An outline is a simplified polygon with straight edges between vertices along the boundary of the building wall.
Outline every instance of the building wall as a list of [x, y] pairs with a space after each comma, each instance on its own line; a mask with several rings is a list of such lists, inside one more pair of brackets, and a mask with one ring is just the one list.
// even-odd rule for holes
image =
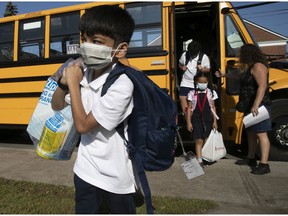
[[280, 46], [268, 46], [262, 47], [260, 46], [261, 49], [263, 53], [265, 53], [268, 57], [269, 58], [278, 59], [279, 57], [281, 58], [285, 57], [286, 53], [286, 46], [282, 46], [284, 45]]
[[272, 60], [286, 57], [286, 48], [287, 38], [285, 41], [285, 39], [274, 34], [270, 32], [246, 22], [246, 24], [250, 31], [253, 35], [256, 41], [258, 42], [259, 46], [264, 54], [266, 54], [268, 58]]

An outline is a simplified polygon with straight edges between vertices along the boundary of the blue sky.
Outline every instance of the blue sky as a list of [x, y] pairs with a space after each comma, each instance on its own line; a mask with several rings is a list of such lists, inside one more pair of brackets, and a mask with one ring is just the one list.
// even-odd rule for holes
[[[273, 3], [255, 7], [245, 9], [241, 9], [237, 11], [241, 16], [242, 18], [247, 20], [278, 33], [287, 37], [288, 37], [288, 1], [280, 1], [282, 2]], [[231, 3], [235, 6], [240, 6], [249, 4], [262, 3], [260, 2], [242, 2], [236, 1]]]
[[[243, 18], [254, 23], [271, 30], [275, 32], [288, 37], [288, 1], [283, 1], [275, 3], [246, 9], [242, 9], [238, 11]], [[48, 1], [29, 1], [31, 2], [25, 1], [12, 1], [18, 8], [18, 14], [54, 8], [70, 5], [86, 2], [88, 1]], [[237, 1], [233, 1], [233, 6], [238, 6], [256, 3], [262, 3], [258, 1], [256, 2], [242, 1], [243, 2]], [[0, 1], [0, 17], [2, 17], [6, 7], [7, 1]]]

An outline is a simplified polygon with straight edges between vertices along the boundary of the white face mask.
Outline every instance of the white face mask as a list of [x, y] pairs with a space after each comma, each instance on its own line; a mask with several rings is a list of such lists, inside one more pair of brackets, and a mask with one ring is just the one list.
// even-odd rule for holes
[[[82, 43], [80, 49], [80, 53], [82, 57], [82, 60], [87, 67], [95, 69], [99, 69], [103, 68], [110, 63], [111, 63], [115, 54], [118, 49], [119, 45], [116, 50], [112, 50], [112, 48], [107, 46], [103, 45], [94, 44], [85, 42], [86, 43]], [[113, 55], [112, 56], [112, 51], [115, 51]]]
[[208, 83], [197, 83], [198, 89], [201, 91], [203, 91], [207, 89]]

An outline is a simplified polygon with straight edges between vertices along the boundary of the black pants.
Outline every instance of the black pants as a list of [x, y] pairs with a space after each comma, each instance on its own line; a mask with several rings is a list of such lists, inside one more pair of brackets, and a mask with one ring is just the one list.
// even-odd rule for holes
[[136, 209], [133, 198], [132, 194], [116, 194], [103, 190], [88, 183], [84, 181], [75, 174], [74, 173], [75, 196], [75, 203], [76, 201], [75, 210], [75, 214], [100, 214], [100, 206], [103, 199], [106, 199], [108, 205], [110, 210], [111, 211], [106, 213], [117, 214], [136, 214]]

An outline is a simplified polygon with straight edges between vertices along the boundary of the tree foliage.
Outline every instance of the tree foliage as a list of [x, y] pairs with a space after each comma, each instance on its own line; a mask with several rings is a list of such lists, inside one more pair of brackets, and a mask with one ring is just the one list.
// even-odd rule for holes
[[2, 15], [5, 17], [16, 15], [18, 13], [18, 9], [16, 4], [15, 6], [12, 2], [8, 2], [5, 9], [5, 13]]

